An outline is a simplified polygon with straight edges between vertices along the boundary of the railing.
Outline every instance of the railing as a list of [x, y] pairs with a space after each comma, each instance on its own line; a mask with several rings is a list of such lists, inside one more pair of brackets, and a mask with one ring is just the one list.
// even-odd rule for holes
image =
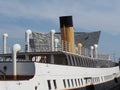
[[[30, 52], [50, 52], [51, 50], [51, 49], [50, 45], [42, 44], [40, 45], [39, 45], [34, 48], [30, 48]], [[80, 53], [81, 51], [81, 55], [84, 56], [91, 57], [91, 50], [87, 48], [82, 47]], [[110, 60], [110, 56], [106, 54], [102, 54], [98, 53], [97, 56], [98, 59]], [[63, 50], [61, 46], [59, 45], [57, 45], [59, 46], [54, 48], [58, 48], [54, 50], [61, 51]], [[12, 53], [12, 48], [7, 48], [7, 53]], [[24, 52], [25, 51], [25, 47], [22, 47], [21, 51], [19, 52]], [[78, 54], [78, 50], [77, 46], [75, 50], [76, 52], [74, 53]], [[0, 54], [4, 53], [3, 52], [2, 48], [0, 48]], [[94, 54], [93, 52], [93, 56], [94, 58]], [[64, 50], [64, 52], [65, 52], [65, 51]]]

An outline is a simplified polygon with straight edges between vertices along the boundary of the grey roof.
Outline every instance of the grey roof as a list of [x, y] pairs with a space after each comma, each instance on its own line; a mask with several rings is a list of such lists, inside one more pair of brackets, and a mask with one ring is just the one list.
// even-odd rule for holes
[[[91, 48], [89, 47], [95, 45], [93, 44], [98, 44], [100, 33], [100, 31], [95, 31], [97, 32], [76, 32], [74, 33], [75, 37], [75, 42], [76, 46], [78, 43], [82, 43], [83, 47], [87, 48]], [[39, 48], [41, 51], [42, 49], [45, 50], [49, 50], [50, 48], [50, 34], [48, 33], [46, 34], [34, 32], [32, 33], [33, 39], [30, 39], [30, 44], [31, 48], [37, 50], [38, 52]], [[60, 32], [57, 33], [55, 33], [55, 38], [59, 39], [59, 47], [61, 47], [60, 43], [61, 45], [61, 39]]]
[[100, 34], [101, 31], [97, 31], [95, 32], [75, 32], [75, 42], [76, 44], [81, 43], [82, 43], [83, 47], [90, 48], [90, 46], [93, 46], [94, 44], [98, 44], [99, 40]]

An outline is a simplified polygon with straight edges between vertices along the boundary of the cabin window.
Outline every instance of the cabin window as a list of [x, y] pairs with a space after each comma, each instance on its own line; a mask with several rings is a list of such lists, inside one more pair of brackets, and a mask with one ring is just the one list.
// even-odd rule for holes
[[72, 65], [71, 59], [69, 55], [65, 55], [67, 56], [68, 65]]
[[49, 90], [53, 89], [51, 87], [51, 85], [50, 80], [47, 80]]
[[85, 64], [84, 65], [84, 61], [83, 57], [81, 57], [81, 61], [83, 68]]
[[87, 66], [87, 61], [84, 57], [84, 62], [86, 68]]
[[80, 87], [80, 79], [78, 79], [78, 83]]
[[77, 87], [77, 80], [75, 78], [75, 83]]
[[70, 87], [70, 83], [68, 78], [67, 80], [68, 84], [68, 87]]
[[70, 54], [69, 57], [71, 61], [71, 65], [74, 66], [74, 62], [72, 56]]
[[53, 80], [54, 88], [57, 89], [57, 87], [56, 80]]
[[71, 66], [73, 63], [70, 55], [68, 55], [70, 63]]
[[74, 67], [75, 65], [75, 61], [73, 56], [70, 57], [72, 57], [73, 65]]
[[72, 78], [71, 81], [72, 85], [74, 88], [74, 83]]
[[54, 61], [55, 59], [54, 63], [56, 64], [63, 65], [68, 65], [68, 63], [66, 55], [62, 54], [58, 55], [59, 54], [55, 55], [54, 56]]
[[83, 79], [81, 79], [81, 83], [83, 86]]
[[86, 68], [87, 66], [87, 58], [84, 58], [85, 66]]
[[84, 68], [85, 65], [84, 58], [82, 56], [82, 65]]
[[81, 67], [80, 59], [81, 58], [77, 57], [79, 67], [80, 65]]
[[89, 67], [89, 61], [87, 57], [86, 60], [86, 66]]
[[66, 84], [65, 79], [63, 79], [63, 83], [65, 88], [66, 88]]
[[91, 58], [90, 61], [90, 66], [93, 67], [93, 63]]
[[74, 61], [75, 62], [75, 66], [77, 66], [76, 58], [74, 57], [77, 57], [73, 55]]
[[79, 63], [77, 55], [76, 57], [75, 55], [76, 65], [79, 66]]
[[82, 62], [81, 57], [78, 57], [80, 66], [82, 66]]

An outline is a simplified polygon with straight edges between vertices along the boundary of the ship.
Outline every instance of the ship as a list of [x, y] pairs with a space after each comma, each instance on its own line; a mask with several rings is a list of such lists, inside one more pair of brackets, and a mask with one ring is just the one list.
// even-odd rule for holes
[[42, 33], [34, 32], [30, 29], [25, 32], [25, 49], [21, 51], [21, 47], [22, 48], [20, 44], [14, 44], [12, 48], [12, 52], [7, 52], [7, 46], [6, 46], [8, 34], [6, 32], [3, 36], [3, 53], [0, 54], [0, 90], [113, 90], [113, 88], [119, 86], [120, 82], [120, 62], [117, 63], [112, 60], [111, 59], [109, 55], [99, 54], [98, 51], [98, 44], [100, 33], [100, 31], [92, 32], [88, 33], [82, 32], [74, 32], [74, 30], [72, 16], [61, 16], [59, 17], [60, 23], [60, 32], [55, 32], [55, 30], [52, 30], [48, 33]]

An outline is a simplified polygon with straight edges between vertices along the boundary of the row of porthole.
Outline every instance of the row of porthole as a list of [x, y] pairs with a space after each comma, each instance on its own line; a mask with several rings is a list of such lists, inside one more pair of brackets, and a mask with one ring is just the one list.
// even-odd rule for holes
[[[49, 90], [54, 90], [52, 89], [56, 90], [57, 89], [57, 85], [56, 80], [47, 80], [47, 82]], [[55, 87], [52, 87], [52, 83], [54, 86]]]
[[[64, 88], [72, 88], [78, 86], [82, 86], [83, 84], [83, 80], [81, 79], [63, 79], [63, 82]], [[56, 80], [47, 80], [48, 88], [50, 90], [56, 90], [57, 89], [57, 85]], [[55, 87], [52, 87], [52, 83], [53, 85]]]
[[83, 84], [83, 80], [78, 78], [79, 79], [63, 79], [63, 82], [64, 88], [73, 88], [78, 86], [82, 86]]
[[[77, 78], [75, 79], [63, 79], [63, 82], [64, 88], [71, 88], [78, 87], [83, 85], [83, 79]], [[47, 80], [49, 90], [54, 90], [52, 89], [56, 90], [57, 89], [57, 85], [56, 80]], [[98, 77], [93, 77], [91, 82], [93, 83], [100, 82], [100, 78]], [[108, 79], [108, 77], [112, 77], [111, 75], [107, 75], [109, 76], [104, 76], [104, 79]], [[101, 77], [101, 78], [103, 82], [103, 77]], [[55, 87], [52, 87], [52, 83], [53, 85]], [[109, 78], [109, 79], [110, 79], [111, 78]], [[86, 82], [86, 84], [87, 84], [87, 83]]]

